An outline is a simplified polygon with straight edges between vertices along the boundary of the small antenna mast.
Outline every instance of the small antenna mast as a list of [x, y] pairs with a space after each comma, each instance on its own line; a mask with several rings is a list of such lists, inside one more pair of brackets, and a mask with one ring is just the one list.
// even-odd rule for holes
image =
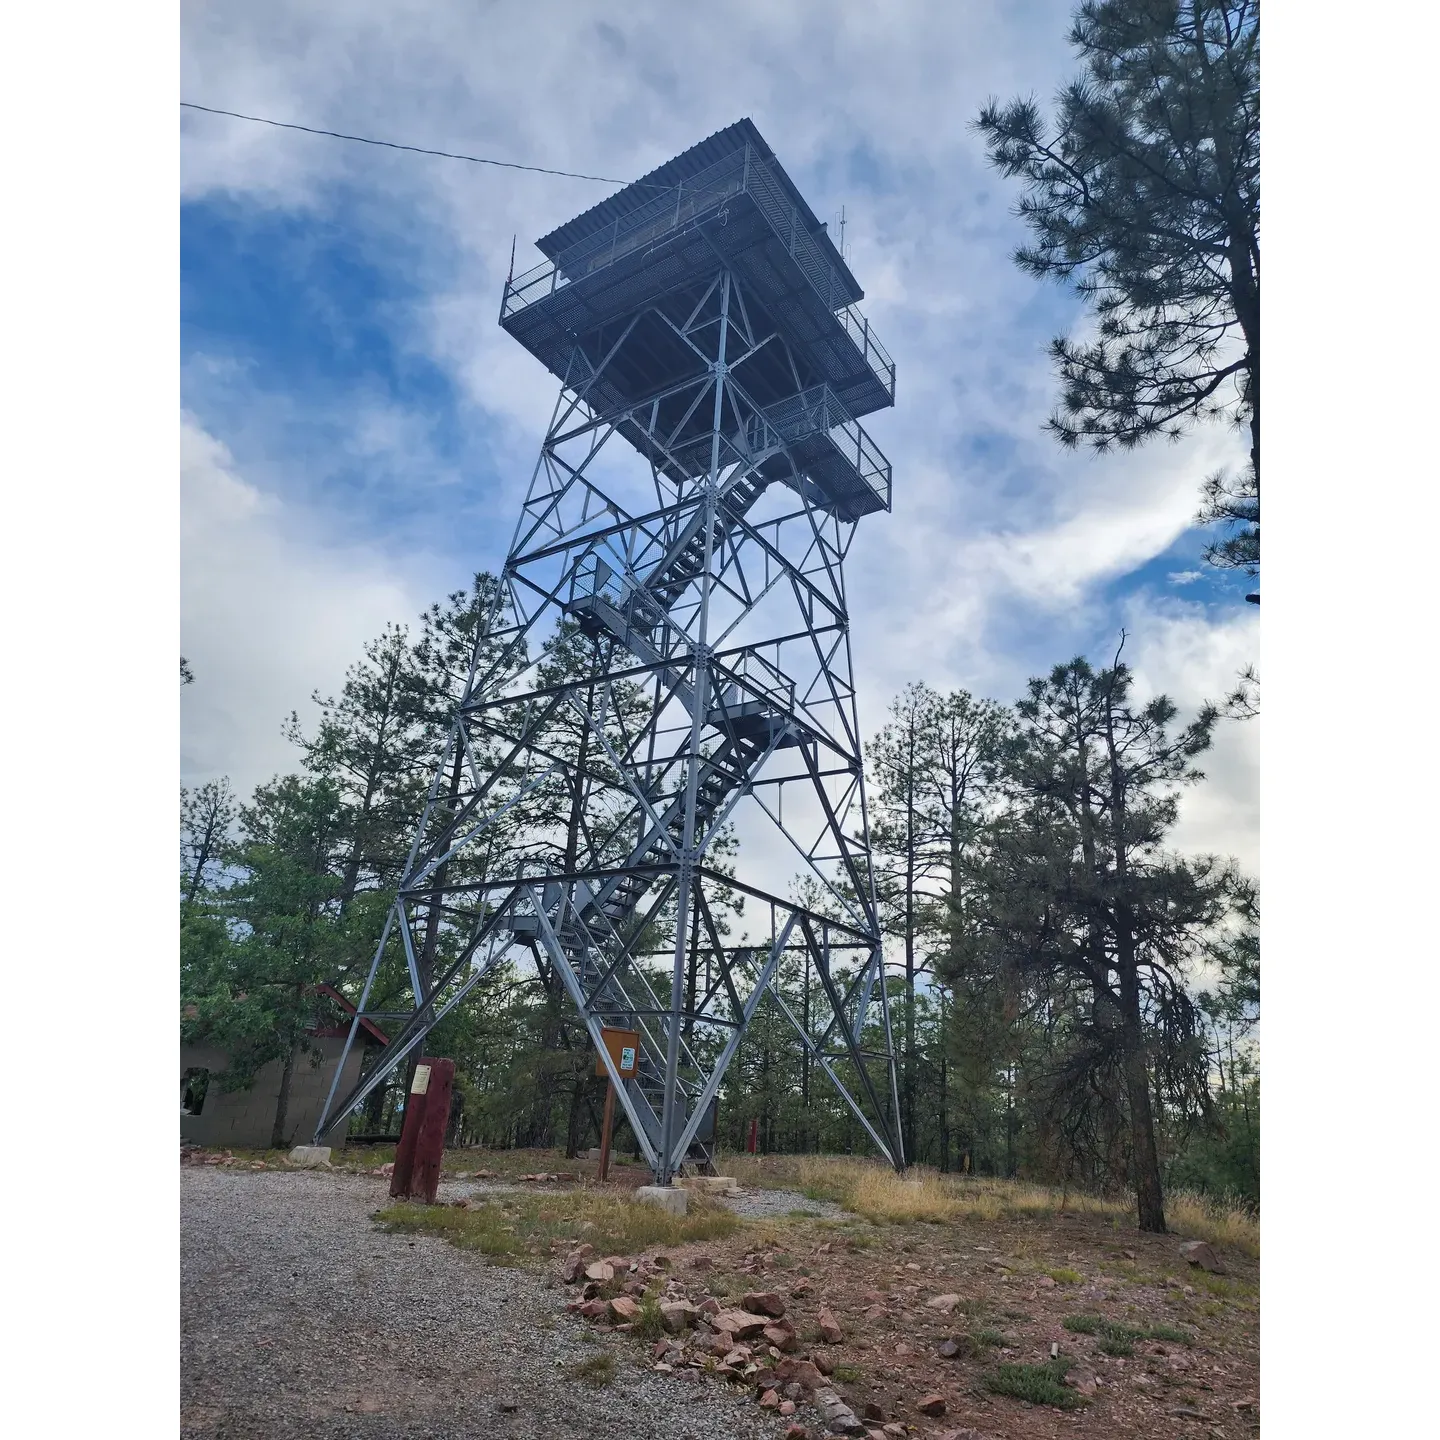
[[846, 217], [844, 204], [842, 204], [839, 221], [840, 247], [840, 252], [842, 261], [846, 259], [845, 242], [845, 237]]

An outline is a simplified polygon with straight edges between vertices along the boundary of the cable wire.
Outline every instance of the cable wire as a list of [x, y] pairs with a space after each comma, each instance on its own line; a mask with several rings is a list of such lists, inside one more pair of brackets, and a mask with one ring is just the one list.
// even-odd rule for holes
[[[380, 147], [479, 164], [598, 182], [618, 186], [624, 186], [633, 183], [612, 178], [548, 168], [409, 145], [287, 122], [181, 101], [181, 107], [216, 115], [226, 116], [280, 128]], [[651, 182], [632, 182], [650, 184], [651, 188], [674, 188], [669, 186], [656, 186]]]

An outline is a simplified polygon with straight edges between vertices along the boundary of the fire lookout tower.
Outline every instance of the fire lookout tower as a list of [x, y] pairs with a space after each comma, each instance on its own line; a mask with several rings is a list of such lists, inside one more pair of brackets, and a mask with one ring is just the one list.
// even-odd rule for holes
[[[882, 1155], [903, 1169], [894, 1050], [870, 849], [843, 566], [858, 520], [890, 508], [891, 468], [858, 419], [895, 402], [895, 367], [855, 305], [864, 295], [835, 245], [749, 119], [722, 130], [539, 240], [544, 263], [506, 282], [499, 321], [561, 384], [488, 621], [477, 628], [465, 689], [358, 1010], [400, 1028], [378, 1063], [344, 1098], [331, 1093], [316, 1136], [354, 1109], [499, 962], [522, 953], [579, 1011], [657, 1183], [709, 1162], [719, 1084], [767, 992], [803, 1047], [805, 1086], [823, 1071]], [[638, 1074], [622, 1079], [599, 1036], [609, 1026], [639, 1034]], [[788, 873], [802, 880], [787, 898], [773, 892]]]

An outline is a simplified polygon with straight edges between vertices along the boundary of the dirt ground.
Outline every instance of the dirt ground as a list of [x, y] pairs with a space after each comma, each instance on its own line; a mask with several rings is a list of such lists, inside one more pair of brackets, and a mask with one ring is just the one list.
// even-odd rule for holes
[[[387, 1200], [381, 1177], [339, 1173], [257, 1173], [248, 1158], [202, 1171], [185, 1198], [185, 1436], [336, 1435], [781, 1435], [787, 1422], [761, 1410], [747, 1388], [707, 1375], [699, 1382], [654, 1371], [649, 1343], [565, 1313], [578, 1291], [559, 1282], [558, 1260], [505, 1268], [434, 1238], [381, 1234], [368, 1217]], [[778, 1290], [800, 1339], [799, 1357], [823, 1355], [838, 1394], [876, 1429], [888, 1423], [925, 1440], [972, 1428], [988, 1440], [1038, 1440], [1042, 1437], [1238, 1440], [1258, 1432], [1258, 1264], [1222, 1250], [1226, 1275], [1209, 1275], [1185, 1264], [1176, 1237], [1142, 1235], [1132, 1226], [1086, 1214], [895, 1225], [774, 1213], [745, 1223], [732, 1238], [669, 1248], [672, 1275], [694, 1301], [736, 1299], [746, 1290]], [[1003, 1364], [1045, 1364], [1054, 1347], [1072, 1366], [1069, 1382], [1084, 1391], [1079, 1409], [1063, 1410], [993, 1393], [986, 1383]], [[477, 1156], [448, 1156], [441, 1202], [472, 1192], [476, 1172], [529, 1189], [523, 1174], [587, 1173], [595, 1166], [537, 1155]], [[556, 1384], [556, 1366], [598, 1340], [624, 1360], [620, 1390]], [[1144, 1331], [1167, 1326], [1192, 1341], [1134, 1339], [1128, 1355], [1109, 1336], [1065, 1328], [1066, 1315]], [[406, 1305], [420, 1308], [436, 1337], [452, 1337], [414, 1356]], [[821, 1307], [838, 1319], [843, 1338], [831, 1345], [818, 1338]], [[352, 1250], [367, 1256], [359, 1281], [338, 1272]], [[645, 1425], [633, 1428], [635, 1396], [624, 1387], [645, 1386]], [[522, 1410], [498, 1409], [508, 1388], [527, 1396]], [[616, 1173], [617, 1188], [649, 1177], [639, 1166]], [[920, 1414], [918, 1401], [939, 1394], [944, 1414]], [[804, 1405], [794, 1418], [821, 1434], [819, 1417]], [[948, 1314], [925, 1303], [943, 1294], [959, 1297]], [[942, 1358], [941, 1341], [961, 1340], [957, 1358]], [[547, 1191], [572, 1188], [568, 1180], [539, 1182]], [[263, 1196], [265, 1219], [257, 1222], [252, 1197]], [[795, 1211], [819, 1209], [797, 1196]]]

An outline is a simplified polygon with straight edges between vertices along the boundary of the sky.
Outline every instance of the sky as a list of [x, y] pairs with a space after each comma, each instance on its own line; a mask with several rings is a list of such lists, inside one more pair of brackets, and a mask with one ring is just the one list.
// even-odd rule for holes
[[[1123, 455], [1064, 451], [1042, 429], [1057, 394], [1045, 346], [1085, 320], [1073, 294], [1022, 275], [1009, 258], [1025, 232], [1013, 213], [1017, 189], [990, 169], [971, 121], [987, 98], [1034, 94], [1046, 102], [1078, 69], [1065, 41], [1071, 5], [1050, 0], [889, 0], [884, 6], [718, 0], [701, 8], [644, 0], [613, 8], [554, 0], [351, 0], [347, 2], [183, 6], [181, 98], [304, 125], [628, 180], [743, 116], [751, 117], [821, 219], [845, 209], [847, 257], [867, 296], [860, 306], [897, 364], [897, 405], [864, 421], [894, 467], [894, 511], [861, 522], [846, 571], [862, 727], [873, 732], [893, 695], [913, 679], [1013, 701], [1029, 677], [1077, 654], [1108, 660], [1122, 632], [1141, 692], [1168, 692], [1183, 710], [1224, 694], [1258, 654], [1258, 609], [1242, 602], [1248, 583], [1202, 563], [1206, 534], [1192, 525], [1204, 476], [1243, 459], [1243, 440], [1218, 425]], [[281, 726], [290, 711], [313, 718], [312, 692], [334, 693], [365, 641], [501, 562], [555, 396], [555, 381], [497, 323], [513, 240], [517, 272], [540, 260], [532, 241], [614, 191], [598, 183], [405, 154], [181, 111], [182, 647], [198, 678], [182, 692], [182, 784], [227, 774], [242, 791], [297, 762]], [[1259, 874], [1258, 721], [1223, 723], [1201, 786], [1186, 794], [1177, 841], [1185, 849], [1232, 855]]]

